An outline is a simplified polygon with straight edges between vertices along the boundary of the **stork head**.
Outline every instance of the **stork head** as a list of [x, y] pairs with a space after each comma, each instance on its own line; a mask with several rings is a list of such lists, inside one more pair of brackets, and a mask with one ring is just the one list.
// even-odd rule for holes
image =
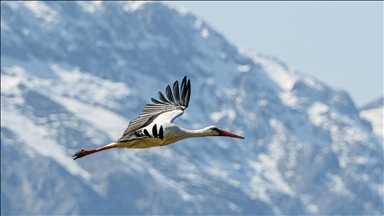
[[228, 136], [228, 137], [244, 139], [244, 137], [237, 135], [227, 131], [222, 130], [215, 126], [211, 126], [207, 128], [207, 130], [210, 136]]

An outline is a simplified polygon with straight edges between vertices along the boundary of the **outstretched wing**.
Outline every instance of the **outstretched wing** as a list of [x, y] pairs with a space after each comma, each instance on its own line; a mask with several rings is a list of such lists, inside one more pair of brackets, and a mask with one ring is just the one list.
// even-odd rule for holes
[[147, 104], [144, 109], [140, 114], [138, 118], [130, 122], [128, 126], [119, 140], [126, 139], [129, 137], [134, 136], [136, 131], [147, 126], [156, 120], [160, 123], [158, 120], [161, 119], [162, 122], [172, 122], [174, 119], [183, 114], [183, 110], [188, 107], [191, 93], [191, 89], [190, 80], [185, 76], [182, 81], [180, 89], [179, 88], [178, 80], [173, 84], [173, 94], [169, 84], [166, 88], [166, 98], [159, 90], [158, 95], [160, 101], [153, 98], [151, 98], [153, 104]]
[[163, 126], [159, 126], [159, 130], [156, 123], [155, 125], [154, 123], [150, 132], [147, 129], [143, 128], [139, 129], [135, 131], [129, 136], [124, 136], [115, 142], [129, 142], [134, 140], [138, 140], [146, 138], [154, 138], [163, 140], [164, 136], [164, 131]]

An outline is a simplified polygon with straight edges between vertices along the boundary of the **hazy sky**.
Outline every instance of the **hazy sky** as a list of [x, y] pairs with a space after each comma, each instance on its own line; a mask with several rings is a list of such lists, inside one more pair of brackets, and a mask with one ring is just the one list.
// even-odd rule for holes
[[248, 2], [220, 2], [184, 1], [171, 2], [165, 1], [169, 4], [186, 8], [191, 13], [201, 18], [233, 44], [244, 49], [275, 56], [301, 73], [310, 74], [334, 88], [346, 90], [354, 100], [358, 107], [383, 95], [383, 2]]

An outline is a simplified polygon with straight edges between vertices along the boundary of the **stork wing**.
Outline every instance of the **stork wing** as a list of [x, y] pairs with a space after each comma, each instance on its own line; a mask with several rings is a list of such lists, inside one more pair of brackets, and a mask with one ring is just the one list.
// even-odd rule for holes
[[175, 82], [173, 86], [173, 94], [169, 84], [166, 88], [166, 98], [159, 90], [158, 95], [160, 101], [153, 98], [150, 98], [154, 104], [147, 104], [144, 109], [140, 114], [138, 118], [130, 122], [128, 126], [119, 140], [126, 139], [129, 137], [134, 136], [136, 131], [147, 126], [156, 120], [156, 122], [160, 122], [159, 119], [160, 118], [162, 122], [172, 122], [174, 119], [183, 114], [183, 110], [188, 107], [191, 93], [191, 89], [190, 80], [185, 76], [181, 84], [180, 91], [178, 81]]
[[124, 136], [118, 140], [116, 141], [119, 142], [128, 142], [136, 140], [147, 139], [159, 139], [163, 140], [164, 136], [164, 131], [163, 126], [160, 126], [158, 131], [157, 126], [157, 124], [154, 124], [150, 133], [148, 130], [144, 128], [139, 129], [134, 132], [128, 136]]

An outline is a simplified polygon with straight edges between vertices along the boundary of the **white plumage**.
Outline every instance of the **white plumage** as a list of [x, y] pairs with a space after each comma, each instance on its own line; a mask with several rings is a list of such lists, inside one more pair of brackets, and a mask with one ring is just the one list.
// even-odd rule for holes
[[167, 98], [160, 92], [158, 92], [159, 101], [151, 97], [153, 104], [147, 104], [137, 119], [131, 121], [121, 138], [109, 144], [96, 149], [88, 150], [81, 150], [74, 155], [74, 160], [97, 152], [113, 148], [147, 148], [168, 145], [183, 139], [196, 137], [217, 136], [225, 136], [244, 139], [243, 137], [220, 129], [215, 126], [211, 126], [197, 130], [189, 130], [172, 123], [175, 119], [183, 114], [185, 109], [188, 107], [191, 93], [190, 79], [189, 81], [185, 75], [180, 88], [177, 80], [173, 86], [173, 94], [169, 84], [166, 88], [166, 94]]

